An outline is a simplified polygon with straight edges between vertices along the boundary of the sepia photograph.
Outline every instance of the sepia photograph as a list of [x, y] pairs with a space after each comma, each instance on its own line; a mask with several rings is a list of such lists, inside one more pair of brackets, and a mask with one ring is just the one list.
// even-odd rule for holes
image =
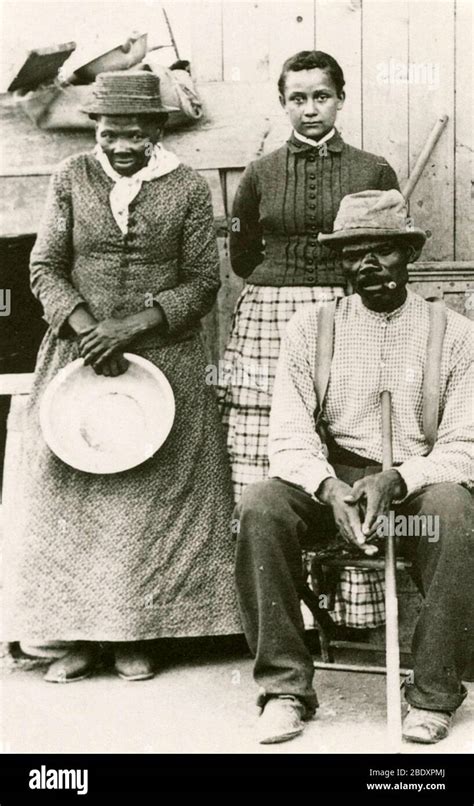
[[287, 766], [308, 755], [343, 771], [356, 755], [364, 765], [358, 792], [370, 800], [383, 790], [473, 803], [446, 764], [474, 751], [474, 399], [473, 0], [0, 0], [0, 749], [6, 769], [15, 756], [37, 757], [22, 775], [26, 795], [49, 789], [94, 796], [91, 769], [81, 755], [162, 756], [271, 756]]

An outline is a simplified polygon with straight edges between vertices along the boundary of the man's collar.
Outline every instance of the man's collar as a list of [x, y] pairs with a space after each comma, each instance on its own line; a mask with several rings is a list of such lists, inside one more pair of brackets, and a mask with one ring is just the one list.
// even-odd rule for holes
[[334, 134], [326, 140], [310, 142], [310, 141], [306, 142], [297, 138], [294, 131], [292, 133], [287, 143], [288, 148], [292, 154], [305, 154], [315, 148], [322, 148], [323, 144], [330, 152], [341, 152], [344, 146], [344, 142], [337, 129], [334, 129]]
[[356, 304], [358, 312], [379, 320], [392, 321], [407, 312], [412, 307], [413, 301], [413, 295], [410, 289], [407, 287], [407, 296], [404, 302], [399, 307], [392, 311], [373, 311], [365, 306], [359, 294], [353, 294], [356, 299]]

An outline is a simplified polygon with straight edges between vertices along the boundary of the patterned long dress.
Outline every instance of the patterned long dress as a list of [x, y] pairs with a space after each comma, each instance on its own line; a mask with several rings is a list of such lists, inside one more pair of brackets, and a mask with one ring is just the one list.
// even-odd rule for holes
[[[36, 643], [57, 640], [125, 641], [170, 636], [206, 635], [241, 632], [233, 579], [232, 490], [224, 437], [214, 391], [205, 381], [206, 359], [201, 341], [199, 320], [212, 306], [219, 286], [218, 262], [209, 189], [204, 179], [183, 164], [163, 177], [145, 183], [130, 208], [128, 234], [123, 236], [112, 215], [108, 198], [113, 183], [91, 153], [72, 157], [60, 166], [51, 183], [44, 217], [31, 260], [32, 289], [42, 303], [49, 327], [38, 354], [33, 392], [30, 399], [24, 463], [24, 494], [14, 545], [9, 546], [6, 600], [3, 631], [5, 639]], [[38, 409], [45, 387], [61, 368], [79, 356], [77, 342], [67, 325], [68, 315], [83, 300], [97, 319], [139, 312], [151, 296], [163, 307], [169, 326], [167, 337], [151, 331], [138, 338], [128, 350], [154, 362], [167, 376], [176, 397], [176, 418], [167, 441], [154, 457], [130, 471], [104, 476], [77, 471], [61, 461], [46, 446], [39, 426]]]

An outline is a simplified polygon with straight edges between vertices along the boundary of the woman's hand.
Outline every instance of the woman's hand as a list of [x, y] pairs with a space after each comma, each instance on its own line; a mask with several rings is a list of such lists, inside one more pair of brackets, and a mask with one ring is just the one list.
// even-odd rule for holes
[[109, 358], [104, 360], [98, 365], [93, 367], [96, 374], [107, 376], [116, 377], [125, 373], [129, 365], [129, 361], [124, 357], [122, 353], [118, 352]]
[[127, 317], [123, 319], [108, 318], [104, 320], [85, 332], [79, 335], [79, 345], [80, 353], [84, 360], [85, 365], [92, 365], [96, 371], [113, 358], [117, 360], [122, 350], [133, 338], [136, 334], [136, 329]]
[[77, 306], [68, 317], [68, 323], [74, 334], [79, 337], [84, 333], [89, 331], [97, 325], [97, 321], [89, 311], [84, 303]]
[[78, 334], [80, 354], [83, 358], [86, 365], [92, 365], [97, 374], [116, 376], [124, 373], [128, 367], [128, 363], [122, 354], [122, 349], [132, 341], [134, 337], [151, 329], [165, 330], [167, 325], [165, 317], [160, 306], [156, 306], [120, 319], [108, 318], [99, 323], [85, 329]]
[[[90, 335], [97, 325], [97, 321], [88, 310], [85, 305], [78, 305], [68, 318], [68, 323], [71, 328], [77, 337], [79, 344], [86, 335]], [[127, 370], [129, 363], [120, 352], [116, 352], [109, 358], [104, 360], [99, 364], [93, 367], [96, 373], [114, 377], [122, 374]]]

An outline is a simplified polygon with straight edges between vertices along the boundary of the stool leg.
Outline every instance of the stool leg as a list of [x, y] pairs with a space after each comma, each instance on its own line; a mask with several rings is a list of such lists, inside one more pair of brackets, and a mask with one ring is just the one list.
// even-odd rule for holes
[[330, 639], [332, 628], [332, 621], [328, 613], [319, 607], [319, 598], [307, 585], [301, 593], [301, 598], [311, 612], [316, 622], [319, 636], [321, 651], [321, 655], [323, 663], [334, 663], [334, 656], [330, 644]]

